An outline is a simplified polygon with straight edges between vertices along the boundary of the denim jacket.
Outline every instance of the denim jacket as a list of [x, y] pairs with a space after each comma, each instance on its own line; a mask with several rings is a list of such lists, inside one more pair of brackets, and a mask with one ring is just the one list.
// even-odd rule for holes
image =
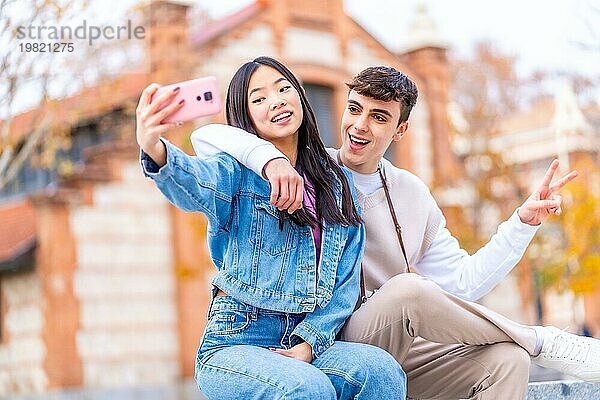
[[[172, 204], [185, 211], [201, 211], [208, 219], [207, 239], [212, 259], [218, 270], [213, 284], [239, 301], [261, 308], [287, 313], [307, 313], [302, 322], [296, 326], [293, 333], [311, 345], [316, 358], [332, 344], [337, 334], [354, 309], [359, 293], [359, 278], [365, 235], [364, 226], [323, 225], [320, 263], [316, 266], [316, 254], [311, 228], [298, 226], [286, 218], [280, 231], [277, 208], [270, 204], [270, 184], [226, 153], [218, 153], [205, 160], [188, 155], [164, 139], [167, 151], [167, 164], [161, 168], [145, 153], [141, 152], [141, 164], [145, 175], [153, 179], [160, 190]], [[360, 210], [350, 173], [343, 168], [349, 182], [355, 205]], [[335, 191], [338, 207], [341, 207], [341, 183], [336, 179]]]

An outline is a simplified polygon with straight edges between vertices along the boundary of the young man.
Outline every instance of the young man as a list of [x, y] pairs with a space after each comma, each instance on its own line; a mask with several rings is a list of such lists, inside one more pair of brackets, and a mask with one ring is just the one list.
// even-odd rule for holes
[[[401, 363], [407, 374], [409, 398], [445, 398], [509, 399], [525, 398], [530, 360], [585, 380], [600, 382], [600, 341], [570, 334], [551, 327], [535, 327], [521, 325], [473, 302], [489, 292], [519, 261], [540, 224], [551, 214], [560, 214], [561, 198], [556, 192], [578, 174], [574, 171], [551, 185], [558, 161], [552, 163], [540, 187], [503, 223], [488, 243], [475, 254], [469, 256], [445, 227], [444, 217], [425, 184], [409, 172], [395, 167], [382, 157], [391, 142], [401, 140], [407, 131], [409, 114], [417, 99], [417, 87], [406, 75], [390, 67], [372, 67], [362, 71], [348, 84], [349, 95], [341, 126], [342, 146], [340, 150], [328, 149], [331, 155], [352, 171], [362, 208], [367, 238], [363, 267], [367, 299], [346, 323], [342, 336], [344, 340], [374, 344], [387, 350]], [[271, 183], [271, 203], [291, 213], [302, 206], [303, 180], [283, 155], [267, 142], [236, 128], [220, 125], [208, 125], [195, 131], [191, 137], [195, 151], [201, 157], [225, 150]], [[279, 98], [268, 98], [269, 105], [277, 106]]]

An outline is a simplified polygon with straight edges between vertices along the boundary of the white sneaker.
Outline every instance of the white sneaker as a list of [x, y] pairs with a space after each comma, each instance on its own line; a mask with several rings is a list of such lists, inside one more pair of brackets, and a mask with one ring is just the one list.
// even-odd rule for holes
[[539, 355], [532, 358], [532, 361], [543, 367], [555, 369], [565, 374], [590, 382], [600, 382], [600, 340], [592, 338], [575, 335], [558, 329], [554, 327], [544, 327], [546, 335], [542, 349]]

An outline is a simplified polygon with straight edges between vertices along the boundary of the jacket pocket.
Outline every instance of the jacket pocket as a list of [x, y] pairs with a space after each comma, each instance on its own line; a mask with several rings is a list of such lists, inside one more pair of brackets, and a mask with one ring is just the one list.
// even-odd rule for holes
[[251, 224], [251, 232], [249, 240], [251, 244], [259, 248], [270, 256], [277, 256], [291, 249], [292, 236], [296, 233], [297, 229], [289, 219], [285, 218], [283, 222], [283, 230], [280, 230], [280, 222], [277, 208], [272, 205], [267, 201], [261, 200], [255, 200]]

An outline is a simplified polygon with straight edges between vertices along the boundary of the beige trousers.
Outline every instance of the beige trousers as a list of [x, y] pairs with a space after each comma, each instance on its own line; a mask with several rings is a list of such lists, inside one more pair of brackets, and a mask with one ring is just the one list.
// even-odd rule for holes
[[409, 398], [422, 399], [521, 399], [526, 397], [530, 359], [536, 345], [536, 334], [533, 327], [521, 325], [476, 303], [468, 302], [446, 292], [430, 280], [411, 273], [398, 275], [387, 282], [368, 299], [348, 320], [340, 337], [345, 340], [372, 344], [387, 350], [400, 362], [407, 374]]

